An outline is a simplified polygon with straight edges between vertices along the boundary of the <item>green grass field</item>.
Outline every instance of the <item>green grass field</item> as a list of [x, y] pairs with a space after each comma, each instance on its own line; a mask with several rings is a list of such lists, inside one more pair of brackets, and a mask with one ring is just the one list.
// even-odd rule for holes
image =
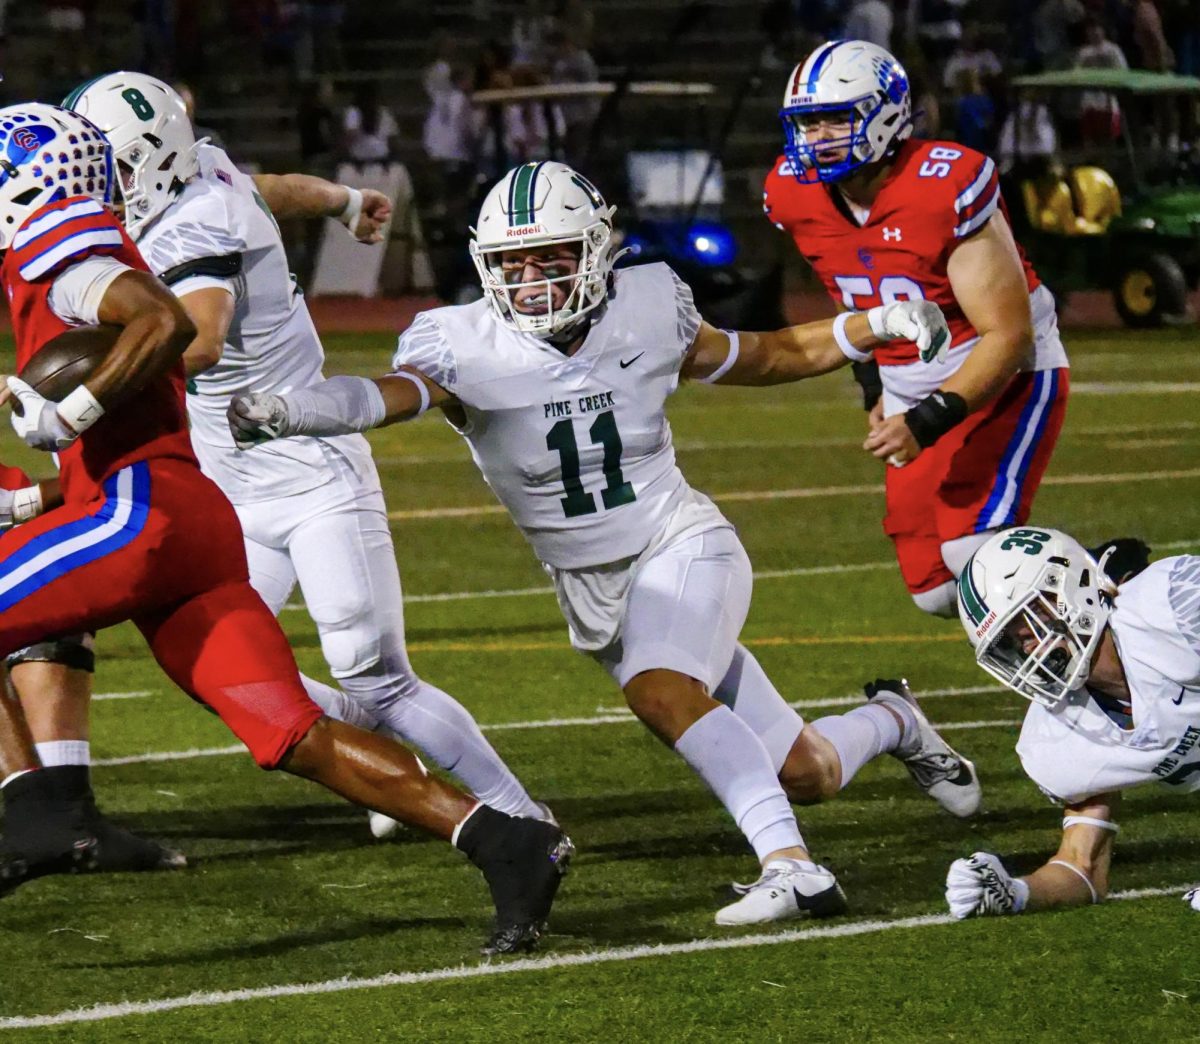
[[[941, 814], [888, 758], [869, 766], [838, 800], [800, 813], [814, 856], [837, 872], [852, 905], [849, 916], [812, 927], [797, 922], [755, 934], [718, 929], [711, 919], [732, 880], [754, 879], [756, 866], [736, 828], [685, 766], [628, 718], [607, 675], [572, 651], [551, 595], [525, 543], [502, 514], [437, 511], [493, 505], [458, 437], [434, 419], [373, 434], [408, 596], [408, 634], [418, 669], [468, 706], [533, 793], [551, 804], [580, 847], [541, 953], [530, 962], [478, 964], [490, 909], [480, 876], [446, 845], [411, 834], [386, 844], [371, 840], [364, 815], [308, 783], [257, 770], [219, 723], [169, 686], [127, 626], [102, 634], [97, 689], [94, 716], [95, 783], [102, 807], [130, 826], [186, 850], [192, 867], [172, 874], [45, 879], [0, 902], [0, 1026], [14, 1039], [313, 1041], [401, 1040], [1176, 1041], [1200, 1039], [1200, 921], [1177, 896], [1200, 877], [1196, 806], [1150, 789], [1129, 796], [1113, 876], [1115, 889], [1169, 889], [1090, 910], [947, 924], [941, 888], [950, 860], [984, 847], [1028, 871], [1055, 847], [1058, 815], [1020, 771], [1013, 749], [1024, 701], [998, 691], [975, 666], [958, 625], [928, 619], [909, 603], [881, 529], [880, 467], [859, 448], [865, 422], [847, 374], [770, 391], [685, 388], [670, 411], [684, 473], [734, 520], [760, 574], [745, 637], [783, 692], [813, 718], [856, 699], [864, 680], [903, 673], [929, 695], [926, 709], [981, 770], [986, 811], [968, 823]], [[1034, 517], [1090, 541], [1127, 532], [1145, 536], [1161, 555], [1200, 550], [1200, 365], [1192, 332], [1071, 334], [1074, 391], [1066, 426]], [[330, 338], [330, 372], [381, 372], [389, 359], [390, 337]], [[282, 619], [304, 670], [327, 678], [314, 630], [301, 609]], [[0, 458], [30, 465], [3, 424]], [[65, 1012], [130, 1002], [82, 1025]], [[145, 1006], [197, 994], [188, 1005]]]

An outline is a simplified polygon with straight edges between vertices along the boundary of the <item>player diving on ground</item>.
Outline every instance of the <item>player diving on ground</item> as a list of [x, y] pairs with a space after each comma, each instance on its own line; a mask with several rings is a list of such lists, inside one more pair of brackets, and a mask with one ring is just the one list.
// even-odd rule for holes
[[1016, 749], [1024, 770], [1051, 800], [1063, 806], [1062, 838], [1055, 856], [1026, 876], [1013, 877], [995, 854], [979, 851], [950, 865], [945, 896], [955, 917], [1007, 914], [1099, 902], [1107, 895], [1121, 791], [1155, 781], [1181, 793], [1200, 790], [1200, 557], [1185, 555], [1159, 560], [1117, 586], [1093, 557], [1073, 538], [1057, 530], [1026, 527], [998, 533], [974, 554], [959, 578], [958, 602], [961, 619], [982, 669], [1030, 701]]
[[687, 286], [664, 264], [614, 270], [613, 212], [590, 181], [562, 163], [544, 162], [518, 166], [493, 187], [482, 206], [471, 249], [484, 290], [482, 301], [420, 313], [400, 339], [391, 374], [375, 380], [345, 376], [284, 394], [239, 394], [230, 405], [229, 421], [240, 446], [288, 436], [357, 432], [415, 418], [436, 405], [466, 440], [477, 465], [552, 577], [573, 646], [606, 668], [641, 721], [695, 770], [730, 813], [760, 860], [763, 875], [716, 916], [720, 924], [744, 924], [842, 911], [845, 899], [832, 873], [812, 861], [790, 805], [834, 796], [866, 762], [885, 752], [902, 759], [921, 787], [954, 815], [969, 816], [981, 796], [973, 767], [939, 737], [901, 685], [871, 685], [866, 706], [805, 725], [738, 639], [751, 601], [751, 566], [736, 532], [710, 499], [690, 487], [677, 466], [664, 403], [682, 379], [733, 385], [771, 385], [826, 374], [891, 338], [909, 338], [932, 360], [943, 346], [947, 330], [936, 304], [904, 300], [859, 313], [770, 333], [725, 332], [702, 321]]

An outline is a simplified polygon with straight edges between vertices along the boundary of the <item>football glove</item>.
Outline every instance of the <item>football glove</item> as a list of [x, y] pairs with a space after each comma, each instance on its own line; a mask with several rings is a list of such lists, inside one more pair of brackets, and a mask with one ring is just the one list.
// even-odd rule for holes
[[927, 363], [935, 361], [941, 363], [945, 361], [950, 343], [950, 334], [940, 307], [936, 303], [926, 300], [902, 300], [868, 310], [868, 320], [875, 336], [884, 341], [902, 338], [915, 341], [921, 361]]
[[234, 395], [227, 410], [227, 420], [237, 448], [243, 450], [264, 442], [285, 436], [288, 432], [288, 417], [287, 404], [283, 398], [273, 394], [239, 393]]
[[31, 448], [48, 451], [60, 451], [72, 444], [80, 434], [71, 428], [58, 413], [57, 404], [48, 400], [20, 378], [9, 376], [7, 380], [8, 389], [15, 398], [11, 420], [14, 431]]
[[1019, 913], [1025, 906], [1029, 893], [1027, 882], [1011, 877], [998, 857], [990, 853], [976, 852], [969, 857], [955, 860], [950, 866], [947, 877], [945, 895], [951, 913], [957, 920], [975, 916], [1011, 914]]
[[1194, 888], [1186, 892], [1183, 896], [1184, 901], [1188, 903], [1192, 910], [1200, 912], [1200, 888]]
[[0, 532], [28, 521], [42, 513], [44, 506], [40, 485], [34, 485], [16, 490], [0, 489]]

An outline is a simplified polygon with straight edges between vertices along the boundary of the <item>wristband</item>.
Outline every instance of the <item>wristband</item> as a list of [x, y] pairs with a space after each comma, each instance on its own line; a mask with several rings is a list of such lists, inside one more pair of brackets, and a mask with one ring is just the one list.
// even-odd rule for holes
[[363, 203], [363, 195], [360, 190], [343, 184], [348, 193], [348, 200], [341, 212], [337, 215], [337, 219], [353, 234], [361, 212]]
[[1091, 901], [1094, 905], [1100, 901], [1098, 894], [1093, 884], [1087, 874], [1082, 870], [1069, 862], [1062, 860], [1052, 860], [1046, 865], [1058, 865], [1068, 869], [1075, 873], [1087, 886], [1091, 896]]
[[1079, 815], [1068, 815], [1063, 818], [1061, 827], [1065, 830], [1074, 825], [1089, 825], [1111, 831], [1115, 834], [1119, 833], [1120, 828], [1115, 822], [1094, 817]]
[[853, 315], [860, 314], [855, 312], [842, 312], [833, 320], [832, 332], [835, 342], [844, 355], [856, 362], [866, 362], [874, 358], [869, 351], [865, 352], [855, 347], [845, 333], [845, 325]]
[[905, 421], [919, 446], [923, 449], [932, 445], [967, 416], [967, 406], [962, 396], [950, 391], [935, 391], [904, 413]]
[[104, 408], [86, 386], [80, 385], [64, 398], [57, 406], [58, 416], [69, 429], [77, 435], [83, 433], [104, 415]]
[[878, 339], [882, 341], [890, 340], [884, 320], [885, 306], [874, 306], [866, 312], [869, 325], [873, 335]]
[[42, 494], [40, 486], [37, 484], [14, 491], [11, 509], [12, 524], [16, 525], [29, 521], [42, 513], [44, 506]]
[[396, 371], [388, 376], [400, 377], [410, 381], [417, 387], [420, 397], [420, 405], [418, 411], [410, 419], [416, 419], [423, 415], [430, 407], [431, 399], [429, 390], [424, 381], [414, 374], [406, 371]]
[[716, 382], [728, 372], [735, 364], [739, 355], [739, 339], [737, 331], [723, 330], [729, 342], [729, 350], [725, 359], [719, 367], [709, 376], [698, 379], [700, 383], [706, 383], [711, 384]]

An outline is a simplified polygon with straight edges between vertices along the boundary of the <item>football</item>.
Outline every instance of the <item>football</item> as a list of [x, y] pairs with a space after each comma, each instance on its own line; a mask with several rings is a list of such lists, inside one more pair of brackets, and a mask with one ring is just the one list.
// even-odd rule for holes
[[98, 364], [107, 354], [120, 334], [122, 328], [113, 324], [75, 327], [59, 335], [43, 346], [19, 374], [20, 378], [49, 400], [59, 402], [92, 374]]

